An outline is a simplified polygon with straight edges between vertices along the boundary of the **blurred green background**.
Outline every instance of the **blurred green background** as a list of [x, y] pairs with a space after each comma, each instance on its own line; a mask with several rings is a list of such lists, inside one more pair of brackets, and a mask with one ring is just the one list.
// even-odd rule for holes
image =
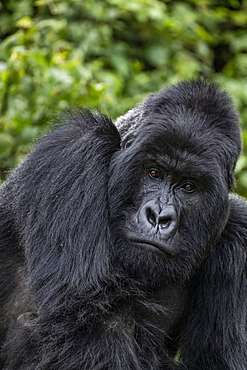
[[247, 197], [247, 0], [191, 0], [187, 1], [169, 0], [37, 0], [2, 0], [0, 6], [0, 182], [4, 179], [9, 170], [22, 160], [31, 148], [31, 144], [43, 133], [53, 114], [68, 106], [79, 105], [89, 108], [99, 108], [114, 118], [128, 110], [149, 93], [156, 91], [171, 83], [200, 76], [219, 82], [223, 88], [229, 91], [242, 118], [243, 140], [245, 147], [237, 166], [237, 192]]

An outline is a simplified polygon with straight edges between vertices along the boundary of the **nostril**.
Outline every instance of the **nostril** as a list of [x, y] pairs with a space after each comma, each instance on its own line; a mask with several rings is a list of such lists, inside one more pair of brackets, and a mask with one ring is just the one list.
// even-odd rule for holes
[[160, 237], [165, 238], [169, 237], [171, 235], [176, 231], [178, 222], [177, 217], [176, 211], [174, 205], [170, 204], [162, 204], [156, 200], [151, 200], [144, 204], [141, 208], [137, 216], [138, 221], [143, 229], [147, 230], [151, 233], [159, 233]]
[[172, 218], [169, 216], [162, 216], [164, 217], [159, 217], [158, 222], [159, 226], [162, 228], [167, 228], [171, 225], [172, 221]]
[[148, 207], [146, 210], [146, 217], [149, 223], [154, 227], [155, 227], [157, 223], [156, 220], [156, 215], [154, 211], [150, 208]]

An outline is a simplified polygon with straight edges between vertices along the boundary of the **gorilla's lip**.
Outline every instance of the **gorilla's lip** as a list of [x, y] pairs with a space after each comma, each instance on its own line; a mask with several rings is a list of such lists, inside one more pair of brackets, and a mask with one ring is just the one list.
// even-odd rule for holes
[[173, 256], [174, 253], [169, 249], [168, 248], [164, 243], [158, 242], [154, 240], [150, 240], [145, 238], [137, 238], [132, 236], [128, 239], [135, 244], [137, 244], [142, 245], [157, 249], [169, 256]]

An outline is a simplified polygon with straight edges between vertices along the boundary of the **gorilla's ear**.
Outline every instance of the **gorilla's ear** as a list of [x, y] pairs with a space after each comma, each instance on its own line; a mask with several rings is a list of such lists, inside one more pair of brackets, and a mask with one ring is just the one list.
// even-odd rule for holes
[[110, 119], [103, 115], [91, 113], [87, 111], [78, 111], [66, 114], [64, 123], [48, 134], [28, 157], [9, 180], [14, 198], [11, 202], [22, 237], [22, 242], [25, 247], [31, 279], [31, 285], [37, 298], [43, 300], [42, 294], [56, 285], [59, 278], [64, 285], [72, 284], [83, 289], [85, 284], [96, 283], [102, 279], [102, 275], [107, 274], [108, 264], [109, 233], [108, 228], [108, 213], [109, 209], [107, 196], [108, 184], [108, 168], [113, 153], [120, 148], [120, 137], [116, 128]]

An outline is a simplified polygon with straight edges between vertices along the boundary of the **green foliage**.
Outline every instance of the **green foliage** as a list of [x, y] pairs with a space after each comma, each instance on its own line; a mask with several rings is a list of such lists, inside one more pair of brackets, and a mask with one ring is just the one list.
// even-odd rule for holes
[[[247, 16], [247, 0], [134, 0], [130, 1], [120, 0], [31, 0], [2, 0], [0, 7], [0, 106], [1, 113], [0, 128], [0, 175], [3, 180], [9, 169], [17, 164], [30, 149], [30, 145], [44, 130], [54, 113], [68, 106], [79, 105], [89, 108], [97, 107], [115, 117], [123, 113], [148, 93], [180, 80], [201, 76], [220, 82], [223, 88], [227, 89], [233, 97], [242, 118], [244, 143], [247, 148], [247, 36], [246, 32]], [[247, 196], [247, 153], [245, 149], [237, 166], [238, 193]]]

